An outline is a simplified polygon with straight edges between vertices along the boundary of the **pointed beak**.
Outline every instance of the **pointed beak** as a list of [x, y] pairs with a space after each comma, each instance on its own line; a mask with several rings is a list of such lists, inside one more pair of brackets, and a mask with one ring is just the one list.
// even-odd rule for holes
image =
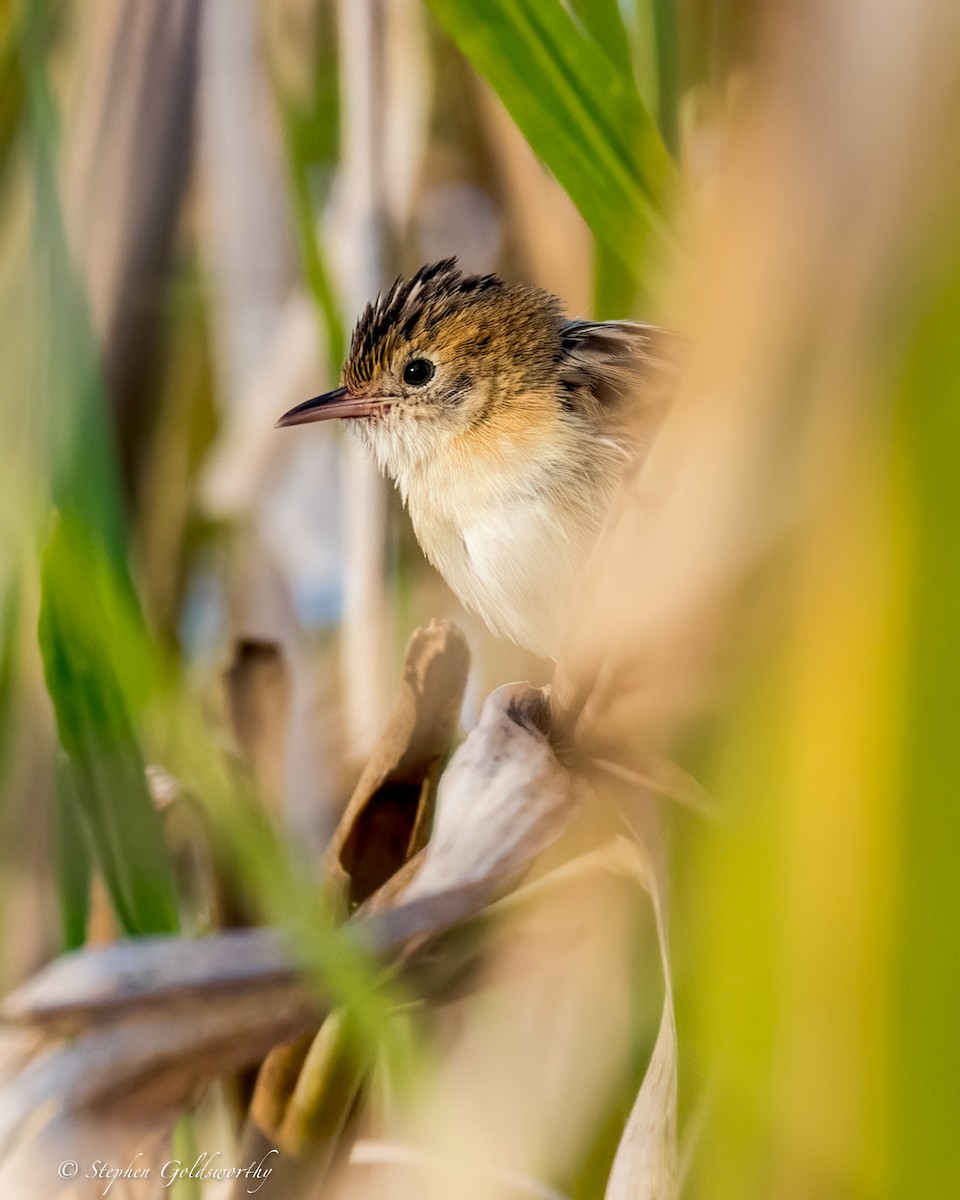
[[380, 397], [365, 398], [353, 395], [344, 386], [301, 403], [284, 414], [277, 422], [275, 427], [278, 428], [338, 418], [352, 418], [369, 416], [384, 406], [386, 402]]

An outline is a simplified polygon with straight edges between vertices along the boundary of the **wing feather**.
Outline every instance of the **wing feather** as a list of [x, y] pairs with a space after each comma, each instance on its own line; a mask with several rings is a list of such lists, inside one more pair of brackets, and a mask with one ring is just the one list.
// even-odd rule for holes
[[588, 423], [601, 438], [612, 440], [631, 455], [642, 456], [656, 433], [667, 410], [678, 369], [683, 341], [679, 336], [657, 326], [628, 321], [598, 321], [571, 320], [561, 327], [562, 354], [559, 366], [560, 401], [571, 420]]

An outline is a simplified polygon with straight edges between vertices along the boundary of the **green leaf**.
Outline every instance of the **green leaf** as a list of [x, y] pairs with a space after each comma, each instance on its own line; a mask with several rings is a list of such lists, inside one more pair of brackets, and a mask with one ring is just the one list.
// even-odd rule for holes
[[[16, 660], [19, 619], [19, 597], [16, 582], [12, 576], [6, 580], [0, 573], [0, 780], [7, 766], [13, 720], [14, 680], [16, 669]], [[0, 561], [0, 572], [4, 564]]]
[[56, 869], [58, 884], [58, 899], [64, 950], [76, 949], [84, 944], [89, 913], [91, 863], [87, 837], [80, 819], [79, 803], [74, 788], [74, 770], [71, 762], [64, 754], [58, 760], [56, 780], [57, 817], [55, 830], [56, 846]]
[[639, 90], [645, 104], [653, 116], [668, 148], [676, 155], [679, 142], [678, 114], [679, 110], [679, 48], [676, 0], [635, 0], [634, 10], [633, 35]]
[[595, 238], [593, 314], [599, 320], [617, 319], [637, 310], [640, 295], [636, 270], [631, 268], [601, 240]]
[[634, 271], [648, 245], [667, 241], [671, 195], [677, 183], [673, 164], [652, 119], [641, 101], [631, 73], [615, 64], [587, 29], [557, 0], [428, 0], [429, 8], [476, 69], [489, 81], [537, 154], [554, 173], [597, 236]]
[[308, 166], [304, 153], [302, 117], [281, 98], [281, 113], [288, 160], [295, 223], [306, 281], [323, 324], [331, 362], [338, 365], [346, 356], [347, 336], [328, 265], [318, 233], [315, 208], [309, 185]]
[[632, 60], [630, 44], [619, 6], [618, 0], [571, 0], [571, 7], [585, 28], [619, 71], [626, 75], [632, 72]]
[[15, 42], [7, 36], [0, 41], [0, 186], [6, 182], [7, 170], [17, 138], [23, 102], [23, 78]]
[[159, 819], [149, 794], [131, 714], [139, 711], [146, 696], [144, 671], [129, 669], [131, 651], [136, 655], [137, 613], [126, 611], [115, 585], [117, 580], [104, 554], [77, 523], [59, 520], [44, 553], [41, 575], [40, 643], [47, 687], [54, 706], [60, 741], [68, 759], [66, 794], [73, 796], [119, 923], [127, 934], [170, 932], [179, 927], [176, 899]]
[[960, 1041], [954, 1029], [960, 997], [960, 963], [955, 940], [960, 921], [960, 890], [957, 886], [957, 864], [960, 857], [960, 761], [956, 746], [957, 715], [960, 710], [960, 639], [957, 635], [960, 589], [956, 541], [960, 510], [960, 339], [960, 221], [947, 238], [941, 236], [932, 251], [927, 276], [904, 290], [916, 306], [917, 328], [898, 401], [912, 524], [910, 593], [914, 608], [902, 732], [904, 758], [900, 817], [897, 830], [898, 884], [894, 948], [893, 1097], [890, 1146], [894, 1175], [893, 1197], [934, 1196], [960, 1174], [960, 1144], [955, 1135], [955, 1116], [960, 1098]]
[[334, 50], [336, 40], [332, 28], [320, 28], [330, 15], [321, 8], [316, 11], [315, 44], [308, 87], [289, 86], [275, 61], [270, 63], [273, 87], [281, 119], [295, 225], [305, 279], [321, 320], [331, 363], [337, 367], [346, 356], [347, 335], [332, 276], [318, 231], [317, 214], [323, 198], [317, 194], [316, 181], [331, 178], [338, 155], [339, 116], [338, 62]]
[[[159, 821], [148, 792], [135, 727], [159, 679], [158, 660], [147, 633], [127, 568], [125, 514], [99, 361], [85, 296], [71, 267], [61, 209], [55, 152], [58, 117], [46, 69], [47, 28], [33, 5], [25, 7], [18, 35], [25, 80], [33, 180], [33, 275], [42, 358], [37, 361], [36, 398], [44, 410], [48, 435], [46, 462], [54, 501], [61, 514], [43, 551], [41, 573], [40, 649], [65, 760], [60, 782], [61, 835], [81, 845], [76, 831], [82, 827], [122, 929], [129, 934], [175, 931], [179, 923], [176, 899]], [[85, 920], [84, 879], [87, 863], [65, 864], [63, 840], [60, 847], [61, 902], [67, 939], [81, 941]]]
[[54, 502], [60, 510], [75, 517], [107, 548], [120, 574], [126, 571], [126, 541], [125, 518], [117, 456], [102, 377], [100, 360], [85, 293], [74, 271], [67, 242], [60, 197], [56, 149], [59, 118], [47, 76], [46, 60], [50, 31], [43, 6], [26, 5], [17, 32], [26, 85], [26, 116], [33, 189], [32, 293], [36, 303], [37, 343], [41, 347], [35, 365], [35, 394], [47, 440], [45, 449]]
[[657, 55], [658, 83], [658, 105], [656, 114], [658, 126], [667, 146], [675, 156], [679, 151], [680, 65], [680, 39], [677, 0], [650, 0], [653, 6]]

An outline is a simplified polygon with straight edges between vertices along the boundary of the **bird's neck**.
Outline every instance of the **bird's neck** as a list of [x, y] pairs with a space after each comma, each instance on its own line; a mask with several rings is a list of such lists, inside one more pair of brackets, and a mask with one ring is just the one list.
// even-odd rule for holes
[[433, 452], [414, 462], [400, 462], [394, 476], [404, 500], [414, 511], [432, 510], [453, 519], [461, 509], [467, 517], [474, 508], [508, 503], [511, 496], [563, 471], [565, 464], [576, 456], [577, 448], [561, 428], [541, 424], [516, 422], [476, 427], [458, 436], [452, 435]]

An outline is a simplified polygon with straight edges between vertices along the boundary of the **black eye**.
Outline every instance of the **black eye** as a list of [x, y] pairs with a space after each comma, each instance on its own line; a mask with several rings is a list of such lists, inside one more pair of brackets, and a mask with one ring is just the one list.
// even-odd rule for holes
[[425, 358], [416, 358], [407, 363], [403, 371], [403, 382], [410, 386], [417, 387], [423, 386], [432, 379], [435, 373], [434, 364]]

